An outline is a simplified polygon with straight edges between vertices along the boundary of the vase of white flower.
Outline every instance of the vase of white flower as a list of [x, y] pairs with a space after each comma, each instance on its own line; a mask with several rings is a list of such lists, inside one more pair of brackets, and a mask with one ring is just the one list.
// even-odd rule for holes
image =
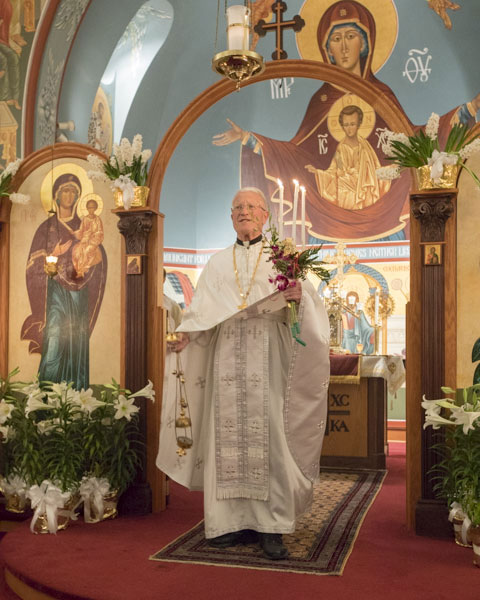
[[116, 207], [130, 209], [131, 207], [146, 206], [149, 190], [146, 186], [148, 171], [148, 161], [153, 153], [148, 149], [142, 150], [142, 135], [136, 134], [131, 144], [127, 138], [123, 138], [119, 144], [114, 144], [112, 156], [106, 161], [102, 160], [97, 154], [88, 154], [87, 159], [92, 168], [87, 174], [92, 180], [109, 181], [114, 192]]
[[438, 138], [439, 116], [433, 112], [428, 121], [424, 131], [420, 129], [415, 135], [409, 137], [405, 134], [386, 131], [385, 136], [386, 142], [382, 145], [382, 149], [387, 159], [392, 162], [392, 166], [380, 167], [376, 172], [379, 179], [393, 179], [399, 177], [405, 168], [415, 168], [417, 186], [420, 191], [431, 189], [455, 187], [459, 172], [463, 168], [468, 172], [480, 187], [480, 179], [466, 164], [466, 160], [475, 152], [480, 151], [480, 139], [466, 125], [458, 123], [453, 126], [449, 133], [443, 150], [441, 150]]

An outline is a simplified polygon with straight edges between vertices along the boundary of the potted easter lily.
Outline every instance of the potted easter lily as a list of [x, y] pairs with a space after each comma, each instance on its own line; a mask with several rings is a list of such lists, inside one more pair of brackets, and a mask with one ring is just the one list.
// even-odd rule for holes
[[143, 141], [141, 134], [135, 134], [132, 143], [126, 138], [122, 138], [120, 144], [113, 144], [113, 155], [106, 161], [102, 160], [97, 154], [88, 154], [87, 159], [92, 169], [87, 172], [88, 176], [93, 180], [111, 182], [111, 186], [114, 192], [116, 207], [129, 209], [133, 207], [146, 206], [149, 190], [146, 184], [148, 173], [148, 161], [153, 153], [148, 149], [142, 150]]
[[451, 188], [455, 187], [459, 170], [463, 168], [472, 176], [476, 183], [480, 186], [480, 179], [466, 164], [466, 160], [475, 152], [480, 151], [480, 140], [477, 135], [472, 135], [470, 128], [464, 124], [458, 123], [453, 126], [448, 135], [444, 148], [440, 148], [438, 137], [439, 117], [436, 113], [432, 113], [424, 130], [420, 128], [414, 136], [408, 136], [403, 133], [386, 132], [385, 136], [386, 142], [381, 146], [386, 158], [392, 162], [392, 166], [380, 167], [376, 172], [379, 179], [394, 179], [400, 176], [403, 170], [407, 168], [415, 168], [419, 190], [438, 188]]
[[139, 396], [155, 399], [152, 383], [133, 395], [116, 382], [83, 390], [75, 390], [72, 383], [33, 382], [29, 383], [12, 382], [12, 377], [18, 373], [17, 368], [4, 380], [0, 378], [0, 431], [3, 443], [2, 490], [6, 496], [15, 486], [18, 497], [20, 492], [29, 499], [34, 512], [31, 527], [32, 531], [53, 533], [67, 526], [70, 519], [75, 517], [74, 511], [83, 502], [85, 520], [92, 522], [116, 515], [116, 500], [134, 478], [139, 464], [138, 408], [134, 399]]
[[450, 519], [454, 525], [456, 542], [460, 545], [470, 545], [478, 526], [478, 550], [480, 554], [480, 383], [457, 391], [447, 387], [441, 388], [444, 393], [451, 396], [436, 400], [423, 400], [422, 406], [425, 410], [425, 419], [424, 428], [431, 426], [435, 429], [446, 427], [445, 441], [436, 444], [436, 450], [441, 454], [441, 459], [434, 469], [437, 482], [435, 488], [439, 495], [447, 500], [450, 508]]
[[84, 445], [85, 460], [84, 475], [80, 487], [80, 493], [84, 501], [84, 514], [86, 522], [94, 522], [116, 516], [117, 512], [116, 508], [119, 497], [133, 480], [140, 464], [141, 443], [139, 439], [138, 418], [139, 407], [135, 403], [135, 397], [144, 397], [154, 401], [155, 393], [151, 382], [134, 394], [123, 388], [112, 378], [112, 383], [97, 388], [94, 395], [91, 389], [84, 393], [84, 401], [88, 414], [85, 430]]

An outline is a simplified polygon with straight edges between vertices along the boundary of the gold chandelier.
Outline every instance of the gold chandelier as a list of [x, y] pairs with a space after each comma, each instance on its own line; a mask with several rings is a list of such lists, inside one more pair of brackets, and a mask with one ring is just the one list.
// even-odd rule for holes
[[[214, 54], [212, 61], [212, 69], [221, 75], [235, 82], [238, 91], [241, 83], [264, 71], [265, 65], [263, 57], [256, 52], [249, 50], [250, 26], [250, 16], [251, 12], [246, 0], [244, 5], [236, 5], [228, 7], [225, 0], [225, 9], [227, 24], [227, 42], [228, 50]], [[220, 0], [218, 0], [217, 9], [217, 38], [218, 36], [218, 24], [220, 5]]]

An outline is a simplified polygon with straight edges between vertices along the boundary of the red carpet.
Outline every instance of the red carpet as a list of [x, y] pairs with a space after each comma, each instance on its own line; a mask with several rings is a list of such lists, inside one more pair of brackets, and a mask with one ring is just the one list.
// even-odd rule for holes
[[[63, 599], [128, 600], [190, 599], [201, 600], [232, 599], [260, 599], [299, 600], [334, 597], [344, 600], [403, 600], [407, 599], [436, 600], [477, 600], [479, 595], [480, 570], [472, 565], [472, 550], [458, 547], [454, 542], [417, 537], [405, 530], [405, 458], [397, 453], [405, 447], [401, 444], [391, 444], [393, 454], [387, 459], [389, 472], [379, 493], [364, 522], [342, 577], [324, 577], [258, 570], [148, 561], [148, 557], [196, 523], [202, 516], [201, 494], [188, 492], [173, 484], [170, 506], [166, 512], [141, 518], [120, 519], [90, 526], [78, 522], [56, 536], [47, 535], [33, 536], [25, 525], [5, 536], [0, 545], [1, 558], [15, 575], [19, 575], [53, 597]], [[18, 598], [4, 588], [2, 599]]]

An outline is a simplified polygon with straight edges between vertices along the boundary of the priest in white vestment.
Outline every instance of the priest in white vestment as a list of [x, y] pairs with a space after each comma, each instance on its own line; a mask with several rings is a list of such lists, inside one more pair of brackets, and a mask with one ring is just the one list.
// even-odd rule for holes
[[[269, 216], [262, 192], [253, 188], [243, 188], [233, 199], [231, 218], [238, 238], [235, 244], [215, 254], [202, 272], [191, 304], [184, 314], [178, 333], [179, 340], [169, 345], [174, 352], [167, 355], [159, 451], [156, 466], [188, 489], [204, 489], [205, 535], [211, 545], [218, 548], [258, 541], [266, 556], [274, 560], [285, 558], [288, 554], [281, 535], [294, 532], [296, 518], [310, 508], [313, 491], [313, 483], [318, 475], [321, 448], [326, 422], [329, 375], [329, 324], [323, 303], [309, 281], [300, 282], [279, 293], [268, 279], [274, 272], [262, 245], [262, 230]], [[193, 445], [184, 457], [177, 454], [175, 419], [179, 411], [178, 406], [175, 352], [181, 358], [192, 425]], [[305, 348], [293, 340], [289, 329], [286, 301], [297, 301], [302, 340], [306, 342]]]

